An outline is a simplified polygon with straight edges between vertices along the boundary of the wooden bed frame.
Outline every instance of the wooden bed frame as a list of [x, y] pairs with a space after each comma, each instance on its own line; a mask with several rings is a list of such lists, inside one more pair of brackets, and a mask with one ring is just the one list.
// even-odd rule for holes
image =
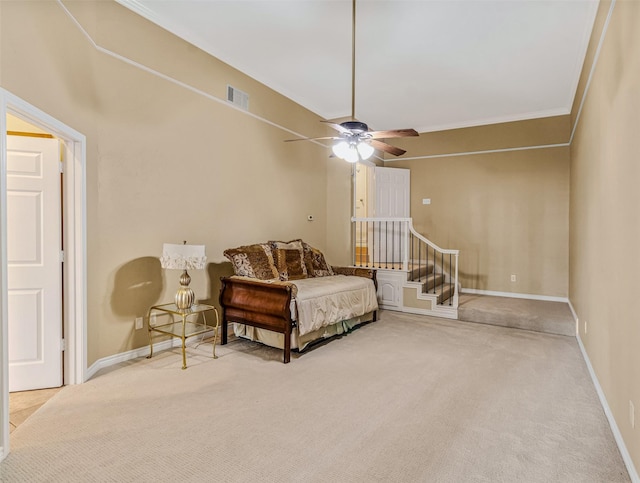
[[[291, 333], [295, 323], [291, 318], [290, 310], [292, 295], [292, 286], [285, 284], [271, 284], [260, 281], [223, 277], [221, 281], [222, 285], [219, 299], [222, 310], [222, 330], [221, 345], [227, 344], [228, 334], [228, 322], [235, 322], [284, 334], [284, 348], [283, 363], [289, 363], [291, 351]], [[356, 269], [348, 267], [333, 267], [334, 271], [339, 274], [362, 276], [372, 279], [377, 287], [376, 281], [375, 270], [363, 269]], [[377, 311], [373, 312], [373, 321], [377, 320]]]

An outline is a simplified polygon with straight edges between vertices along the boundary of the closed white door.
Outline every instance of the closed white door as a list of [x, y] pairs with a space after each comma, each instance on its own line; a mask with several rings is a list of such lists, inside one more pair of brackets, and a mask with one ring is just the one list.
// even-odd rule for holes
[[9, 391], [18, 391], [62, 386], [62, 318], [61, 207], [60, 158], [59, 144], [56, 139], [19, 136], [7, 136], [7, 225], [8, 293]]
[[376, 188], [375, 207], [375, 217], [410, 217], [410, 170], [397, 168], [375, 167], [375, 184]]
[[[375, 167], [375, 216], [386, 218], [408, 218], [410, 214], [410, 169]], [[379, 222], [372, 235], [374, 246], [374, 255], [383, 267], [395, 265], [398, 269], [397, 265], [402, 262], [405, 243], [405, 237], [402, 230], [403, 226], [400, 222]]]

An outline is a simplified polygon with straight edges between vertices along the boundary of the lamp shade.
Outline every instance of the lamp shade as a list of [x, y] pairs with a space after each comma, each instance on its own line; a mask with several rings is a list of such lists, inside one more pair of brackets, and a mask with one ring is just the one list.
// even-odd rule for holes
[[207, 258], [205, 254], [205, 245], [165, 244], [163, 246], [163, 251], [160, 260], [162, 268], [167, 269], [179, 269], [183, 270], [204, 269], [206, 265]]

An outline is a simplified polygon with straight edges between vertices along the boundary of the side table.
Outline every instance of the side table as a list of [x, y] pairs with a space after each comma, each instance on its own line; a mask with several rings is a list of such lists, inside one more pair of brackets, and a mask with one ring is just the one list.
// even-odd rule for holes
[[[214, 331], [213, 350], [213, 358], [216, 359], [215, 350], [219, 325], [219, 317], [218, 312], [215, 306], [204, 304], [194, 304], [190, 309], [179, 309], [174, 302], [150, 307], [148, 314], [148, 328], [150, 348], [150, 352], [147, 358], [153, 357], [153, 337], [152, 332], [156, 332], [181, 339], [183, 365], [182, 370], [187, 368], [186, 360], [185, 343], [186, 339], [190, 337], [203, 334], [212, 330]], [[152, 325], [152, 316], [156, 313], [168, 314], [172, 318], [170, 322], [156, 325]], [[205, 313], [210, 311], [214, 311], [216, 319], [216, 326], [208, 325], [206, 320]], [[197, 316], [202, 313], [203, 323], [192, 322], [187, 319], [192, 316]], [[180, 320], [175, 320], [177, 316]]]

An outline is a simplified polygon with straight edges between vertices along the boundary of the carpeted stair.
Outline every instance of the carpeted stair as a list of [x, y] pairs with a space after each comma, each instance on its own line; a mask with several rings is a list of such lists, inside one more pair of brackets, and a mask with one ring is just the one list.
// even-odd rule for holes
[[451, 283], [446, 282], [444, 274], [440, 272], [434, 272], [434, 267], [433, 263], [422, 261], [418, 267], [417, 262], [413, 263], [408, 273], [408, 280], [412, 282], [421, 284], [420, 290], [423, 294], [436, 295], [437, 299], [437, 304], [442, 304], [451, 298], [455, 292], [455, 286]]

